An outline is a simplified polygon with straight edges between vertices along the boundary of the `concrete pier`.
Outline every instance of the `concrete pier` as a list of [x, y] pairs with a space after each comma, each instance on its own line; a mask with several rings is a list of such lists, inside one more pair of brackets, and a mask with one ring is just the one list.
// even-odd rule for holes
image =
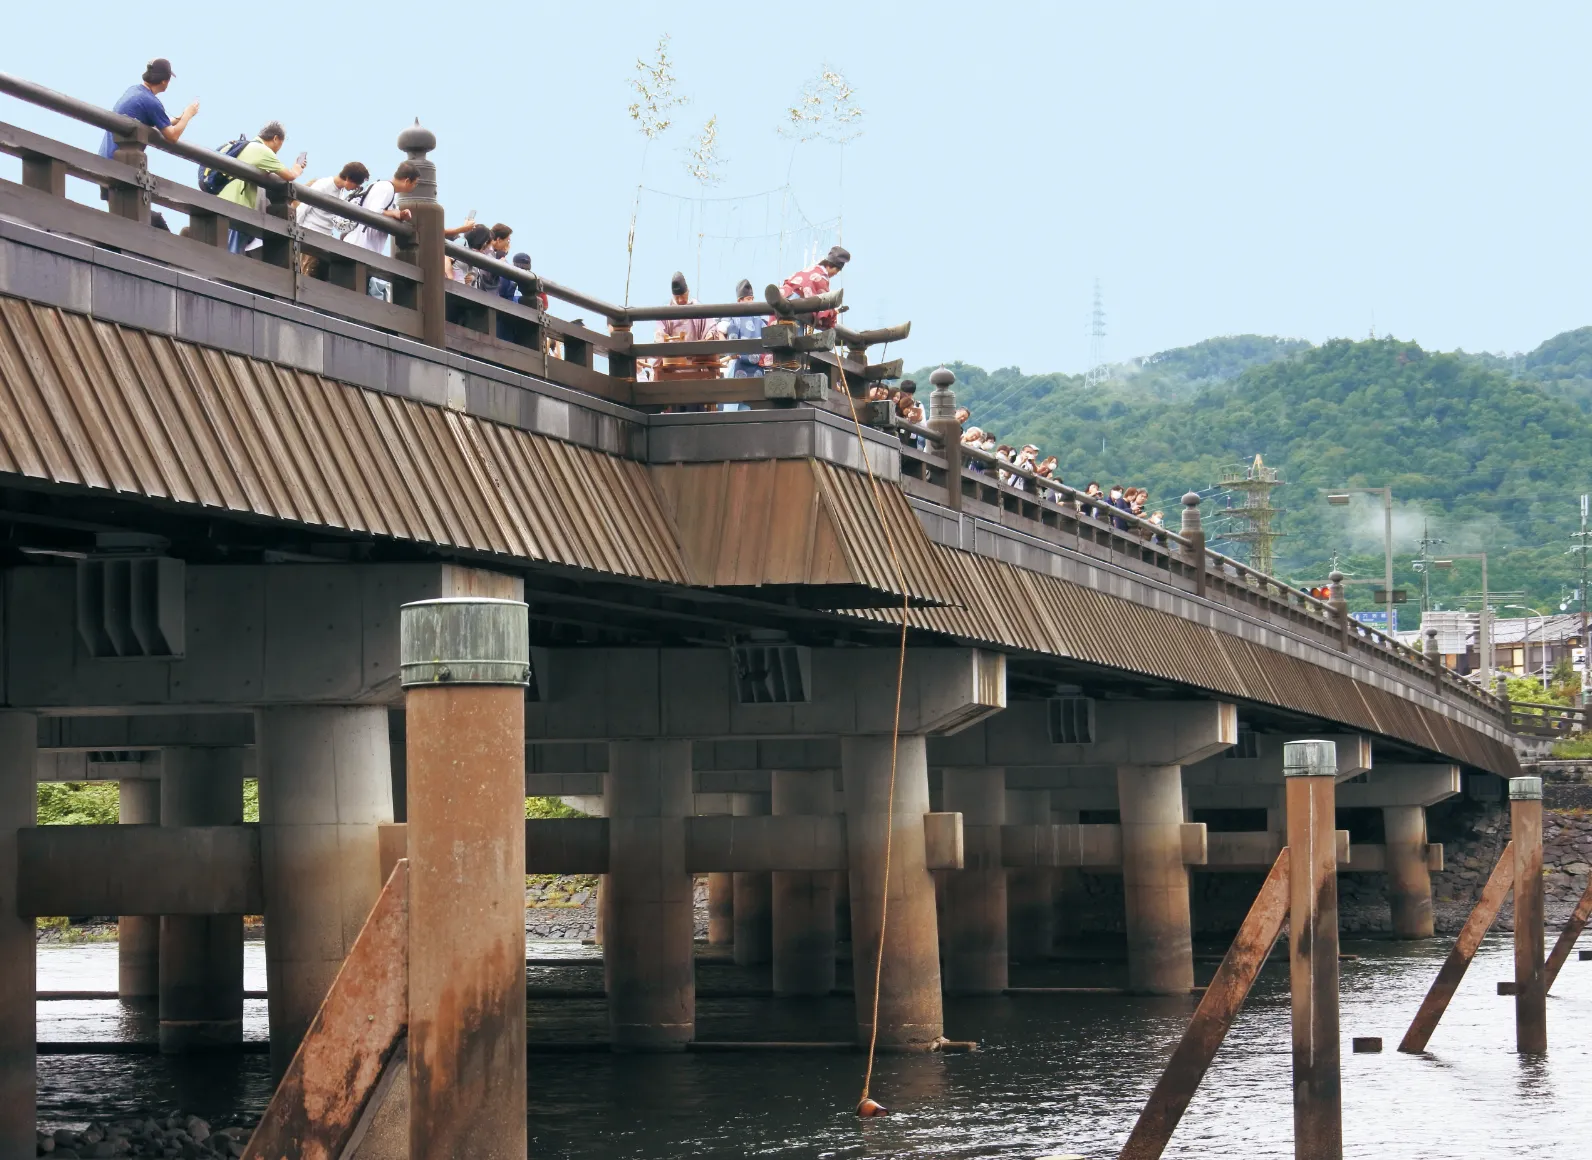
[[[835, 873], [827, 872], [774, 871], [772, 877], [773, 990], [776, 996], [827, 995], [834, 989], [836, 978], [836, 932]], [[813, 771], [773, 771], [771, 777], [772, 812], [777, 815], [826, 815], [834, 813], [833, 771]]]
[[37, 718], [33, 713], [0, 711], [0, 1159], [14, 1160], [35, 1155], [36, 1080], [35, 1075], [35, 950], [34, 921], [17, 915], [17, 829], [35, 825], [37, 809], [35, 772], [37, 749]]
[[[1087, 899], [1086, 889], [1081, 871], [1071, 867], [1063, 867], [1051, 872], [1051, 913], [1053, 924], [1052, 947], [1057, 941], [1066, 942], [1079, 936], [1083, 928], [1082, 916]], [[1053, 824], [1077, 825], [1080, 819], [1080, 809], [1054, 808], [1054, 802], [1049, 821]]]
[[257, 710], [256, 745], [260, 790], [260, 836], [263, 888], [266, 905], [266, 948], [272, 1071], [281, 1076], [381, 891], [378, 826], [392, 821], [391, 777], [387, 709], [381, 706], [295, 706]]
[[[159, 1042], [162, 1053], [173, 1054], [242, 1042], [243, 986], [243, 915], [170, 915], [159, 917]], [[162, 775], [159, 784], [161, 825], [169, 826], [239, 826], [243, 819], [243, 750], [224, 748], [169, 748], [162, 753]]]
[[[1055, 872], [1050, 869], [1014, 869], [1007, 872], [1007, 941], [1010, 960], [1022, 962], [1043, 962], [1052, 951], [1055, 935]], [[1006, 794], [1006, 822], [1014, 824], [1051, 825], [1051, 796], [1048, 790], [1008, 790]]]
[[[739, 966], [757, 965], [770, 962], [772, 958], [772, 880], [769, 872], [738, 872], [733, 874], [734, 961]], [[769, 795], [758, 793], [737, 793], [732, 795], [732, 813], [736, 816], [766, 816], [771, 812]]]
[[734, 942], [734, 874], [727, 872], [717, 872], [708, 874], [708, 941], [710, 945], [731, 946]]
[[[159, 964], [160, 920], [158, 916], [121, 916], [118, 920], [118, 996], [124, 999], [155, 998], [159, 991]], [[118, 823], [132, 825], [154, 825], [160, 823], [161, 787], [158, 777], [122, 778], [118, 784]]]
[[685, 819], [693, 811], [691, 742], [671, 741], [614, 741], [609, 743], [609, 767], [603, 781], [610, 828], [609, 872], [606, 878], [603, 943], [612, 1046], [620, 1051], [679, 1051], [694, 1037], [693, 882], [685, 863]]
[[[962, 870], [945, 872], [942, 879], [944, 909], [941, 936], [944, 992], [954, 995], [1000, 994], [1008, 982], [1007, 897], [1007, 873], [1000, 863], [999, 841], [993, 851], [969, 851], [967, 866]], [[943, 807], [946, 812], [962, 813], [965, 826], [999, 826], [1005, 823], [1005, 771], [999, 768], [975, 769], [945, 769], [943, 777]]]
[[1434, 936], [1431, 880], [1427, 859], [1426, 811], [1422, 805], [1399, 805], [1383, 807], [1386, 857], [1387, 888], [1391, 911], [1392, 930], [1395, 937], [1405, 939], [1426, 939]]
[[1121, 825], [1130, 990], [1151, 994], [1187, 994], [1194, 985], [1188, 874], [1183, 856], [1181, 826], [1185, 819], [1180, 765], [1120, 765], [1117, 772]]
[[[934, 883], [927, 868], [923, 816], [930, 809], [925, 742], [922, 736], [900, 737], [893, 810], [890, 806], [891, 742], [890, 735], [843, 736], [841, 747], [849, 869], [854, 978], [858, 1040], [866, 1045], [873, 1030], [876, 966], [879, 973], [878, 1002], [878, 1047], [894, 1051], [927, 1050], [943, 1035], [941, 977], [937, 942]], [[881, 929], [887, 839], [890, 845], [888, 913]]]

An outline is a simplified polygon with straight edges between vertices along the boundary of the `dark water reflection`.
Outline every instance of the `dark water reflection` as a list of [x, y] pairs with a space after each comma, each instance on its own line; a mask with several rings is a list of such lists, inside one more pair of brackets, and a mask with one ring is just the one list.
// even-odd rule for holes
[[[980, 1052], [965, 1056], [881, 1057], [872, 1090], [895, 1114], [863, 1123], [849, 1113], [858, 1096], [863, 1060], [855, 1054], [697, 1054], [661, 1057], [617, 1057], [606, 1054], [532, 1054], [530, 1065], [532, 1157], [1029, 1157], [1073, 1153], [1096, 1158], [1114, 1157], [1192, 1009], [1192, 1001], [1091, 996], [1025, 996], [948, 1002], [947, 1034], [980, 1040]], [[1425, 1057], [1403, 1057], [1393, 1050], [1447, 945], [1345, 944], [1363, 957], [1342, 967], [1346, 1156], [1408, 1160], [1461, 1160], [1585, 1155], [1592, 1119], [1592, 963], [1569, 962], [1550, 1000], [1550, 1055], [1540, 1060], [1513, 1053], [1512, 1000], [1495, 996], [1495, 982], [1512, 975], [1510, 943], [1498, 937], [1487, 941]], [[1212, 1158], [1292, 1156], [1286, 973], [1267, 969], [1177, 1134], [1168, 1156]], [[107, 1103], [179, 1105], [204, 1113], [262, 1108], [267, 1095], [265, 1056], [196, 1062], [142, 1057], [57, 1057], [40, 1059], [41, 1118], [72, 1120]], [[848, 998], [794, 1004], [749, 996], [703, 999], [698, 1034], [703, 1039], [846, 1039], [853, 1019]], [[601, 1000], [572, 999], [531, 1002], [532, 1042], [598, 1041], [604, 1034]], [[533, 986], [600, 988], [601, 967], [532, 968]], [[756, 989], [759, 978], [708, 964], [698, 974], [703, 992]], [[1102, 970], [1067, 967], [1022, 982], [1099, 983]], [[1381, 1056], [1346, 1053], [1352, 1035], [1381, 1035], [1388, 1049]], [[41, 1004], [40, 1038], [63, 1038], [49, 1010], [68, 1004]]]

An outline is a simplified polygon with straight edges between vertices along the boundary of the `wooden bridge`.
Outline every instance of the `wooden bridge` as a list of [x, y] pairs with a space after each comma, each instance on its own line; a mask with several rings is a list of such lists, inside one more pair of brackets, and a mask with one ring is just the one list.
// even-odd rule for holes
[[[1339, 741], [1339, 807], [1382, 810], [1388, 842], [1339, 856], [1389, 873], [1399, 934], [1431, 935], [1425, 806], [1516, 774], [1510, 705], [1349, 616], [1341, 592], [1324, 602], [1207, 548], [1194, 495], [1175, 529], [1093, 511], [1074, 492], [961, 447], [950, 373], [936, 372], [928, 424], [902, 424], [864, 395], [901, 368], [869, 354], [907, 331], [813, 330], [815, 300], [642, 308], [610, 303], [443, 241], [428, 131], [405, 129], [398, 147], [425, 172], [403, 224], [336, 202], [335, 212], [393, 234], [393, 258], [298, 229], [288, 207], [322, 197], [16, 78], [0, 76], [0, 91], [115, 135], [114, 160], [0, 122], [0, 151], [21, 160], [21, 181], [0, 180], [0, 704], [0, 1138], [32, 1141], [32, 914], [124, 913], [124, 983], [160, 991], [167, 1048], [237, 1037], [242, 981], [212, 930], [258, 902], [267, 915], [272, 1051], [280, 1075], [305, 1032], [407, 838], [399, 606], [446, 596], [523, 600], [530, 634], [524, 790], [583, 798], [596, 820], [527, 824], [527, 868], [602, 872], [613, 1043], [632, 1050], [678, 1047], [693, 1035], [689, 874], [743, 880], [782, 994], [827, 992], [834, 983], [835, 872], [846, 871], [853, 900], [882, 891], [884, 832], [895, 826], [902, 913], [889, 938], [852, 906], [860, 1031], [882, 954], [880, 1042], [906, 1050], [939, 1041], [941, 991], [1001, 990], [1009, 951], [1048, 947], [1067, 866], [1108, 867], [1124, 875], [1132, 987], [1171, 994], [1192, 986], [1188, 870], [1263, 870], [1282, 846], [1282, 743], [1321, 736]], [[120, 779], [125, 821], [158, 823], [89, 836], [32, 828], [34, 779]], [[760, 340], [657, 344], [636, 340], [633, 325], [692, 311], [771, 316]], [[151, 147], [260, 183], [267, 208], [257, 213], [149, 173]], [[638, 380], [637, 362], [668, 355], [771, 354], [764, 378]], [[156, 987], [127, 934], [161, 914], [187, 932], [186, 987]], [[445, 256], [522, 285], [523, 305], [445, 279]], [[243, 774], [261, 778], [260, 826], [240, 826]], [[154, 210], [187, 217], [186, 237], [152, 227]], [[939, 921], [929, 868], [953, 870]], [[226, 250], [232, 229], [265, 243], [247, 255]], [[72, 200], [69, 178], [100, 188], [104, 202]], [[1239, 820], [1222, 830], [1191, 818], [1201, 809]], [[391, 303], [364, 292], [371, 275], [392, 283]], [[320, 257], [325, 279], [304, 277], [299, 255]], [[742, 401], [745, 412], [679, 410]]]

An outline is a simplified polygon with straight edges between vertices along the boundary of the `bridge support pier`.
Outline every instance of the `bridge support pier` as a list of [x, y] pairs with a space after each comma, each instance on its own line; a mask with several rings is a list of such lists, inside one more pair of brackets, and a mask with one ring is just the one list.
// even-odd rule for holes
[[[1054, 874], [1051, 869], [1015, 869], [1007, 872], [1008, 951], [1011, 960], [1022, 962], [1044, 962], [1052, 952], [1055, 934], [1054, 911]], [[1006, 790], [1006, 821], [1016, 824], [1051, 825], [1050, 792], [1046, 790]]]
[[[941, 934], [945, 993], [956, 995], [1000, 994], [1008, 982], [1007, 872], [1000, 864], [998, 846], [991, 866], [987, 859], [974, 863], [985, 851], [969, 851], [967, 868], [943, 873], [944, 925]], [[943, 774], [943, 809], [963, 814], [964, 825], [1001, 825], [1005, 823], [1005, 769], [947, 768]]]
[[[734, 961], [739, 966], [758, 965], [770, 962], [772, 957], [772, 880], [769, 872], [735, 872], [733, 876]], [[770, 814], [770, 797], [761, 793], [737, 793], [732, 795], [732, 812], [734, 816], [764, 816]]]
[[[242, 1041], [243, 987], [243, 919], [235, 915], [170, 915], [159, 917], [159, 1043], [162, 1054], [175, 1054]], [[162, 753], [162, 776], [159, 785], [161, 825], [170, 826], [241, 825], [243, 818], [243, 750], [216, 748], [169, 748]]]
[[1185, 818], [1180, 764], [1119, 765], [1117, 775], [1121, 822], [1129, 984], [1131, 991], [1153, 994], [1188, 994], [1194, 985], [1188, 872], [1183, 857], [1181, 826]]
[[387, 709], [383, 706], [293, 706], [256, 710], [256, 749], [260, 782], [262, 886], [266, 905], [266, 951], [272, 1074], [280, 1079], [381, 891], [378, 826], [392, 821], [392, 790]]
[[1392, 935], [1401, 939], [1426, 939], [1434, 936], [1431, 878], [1427, 860], [1427, 837], [1425, 807], [1420, 805], [1383, 806], [1386, 859], [1387, 889], [1391, 910]]
[[609, 871], [606, 880], [603, 943], [612, 1046], [621, 1051], [680, 1051], [694, 1037], [693, 880], [685, 865], [685, 818], [693, 812], [691, 741], [610, 741], [608, 770], [604, 778], [604, 794], [610, 829]]
[[[1051, 911], [1053, 924], [1052, 947], [1057, 941], [1065, 943], [1078, 937], [1083, 929], [1082, 919], [1087, 897], [1081, 870], [1063, 866], [1052, 873]], [[1054, 808], [1054, 801], [1049, 820], [1053, 824], [1079, 825], [1080, 809]]]
[[[118, 996], [123, 999], [154, 998], [159, 992], [160, 917], [156, 916], [123, 916], [118, 918]], [[118, 816], [119, 824], [151, 825], [160, 823], [161, 784], [158, 778], [120, 778]]]
[[36, 1037], [35, 921], [17, 916], [18, 879], [17, 830], [37, 824], [36, 767], [38, 718], [33, 713], [0, 711], [0, 1157], [21, 1158], [35, 1153], [36, 1083], [35, 1041]]
[[[927, 868], [923, 816], [929, 809], [925, 738], [914, 735], [900, 736], [893, 810], [890, 806], [891, 740], [890, 735], [842, 736], [841, 747], [849, 869], [854, 982], [859, 1043], [867, 1043], [873, 1030], [876, 964], [881, 964], [878, 998], [878, 1046], [887, 1051], [929, 1050], [943, 1035], [940, 967], [937, 942], [934, 883]], [[889, 918], [881, 932], [881, 905], [887, 885], [885, 855], [887, 835], [891, 844], [888, 872]]]
[[[836, 911], [834, 881], [836, 876], [833, 872], [777, 871], [772, 874], [773, 991], [776, 996], [827, 995], [834, 989], [836, 978]], [[775, 771], [771, 775], [773, 814], [826, 815], [835, 811], [832, 771]]]
[[715, 872], [708, 875], [708, 941], [710, 945], [734, 945], [734, 874], [727, 872]]

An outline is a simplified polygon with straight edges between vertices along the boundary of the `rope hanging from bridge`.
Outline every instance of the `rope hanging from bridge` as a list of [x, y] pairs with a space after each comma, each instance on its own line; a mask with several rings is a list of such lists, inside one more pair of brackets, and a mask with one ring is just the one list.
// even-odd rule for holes
[[860, 419], [841, 361], [836, 359], [841, 388], [847, 399], [859, 449], [870, 486], [870, 492], [876, 516], [884, 533], [894, 575], [903, 598], [897, 674], [892, 728], [890, 770], [886, 809], [886, 837], [881, 892], [881, 916], [875, 965], [869, 1046], [861, 1094], [855, 1112], [861, 1117], [885, 1116], [888, 1110], [871, 1098], [870, 1091], [876, 1056], [882, 971], [888, 916], [889, 881], [891, 869], [901, 710], [910, 604], [910, 597], [889, 521], [885, 516], [879, 483], [872, 470]]

